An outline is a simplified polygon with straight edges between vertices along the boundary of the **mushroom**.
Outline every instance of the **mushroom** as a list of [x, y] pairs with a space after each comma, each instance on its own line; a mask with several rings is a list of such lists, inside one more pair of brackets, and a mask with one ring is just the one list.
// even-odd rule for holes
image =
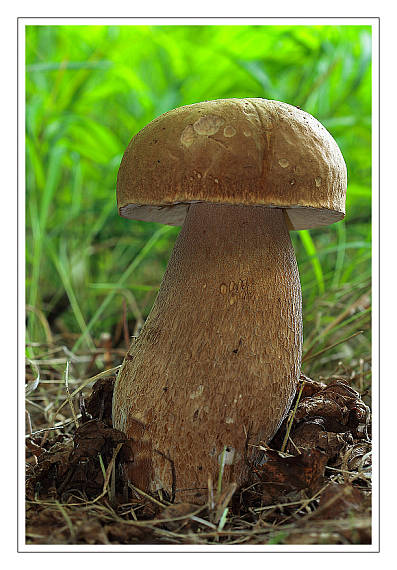
[[268, 442], [281, 424], [295, 395], [301, 365], [302, 321], [300, 277], [288, 230], [320, 227], [343, 219], [346, 188], [346, 166], [338, 146], [326, 129], [313, 116], [294, 106], [277, 101], [254, 98], [207, 101], [174, 109], [153, 120], [130, 141], [118, 171], [117, 192], [119, 213], [127, 218], [182, 226], [157, 297], [139, 337], [131, 345], [117, 378], [113, 399], [113, 424], [132, 440], [134, 460], [129, 464], [128, 477], [139, 488], [151, 492], [162, 489], [182, 500], [204, 500], [209, 475], [214, 480], [223, 466], [223, 480], [243, 484], [249, 475], [250, 464], [257, 455], [259, 442]]

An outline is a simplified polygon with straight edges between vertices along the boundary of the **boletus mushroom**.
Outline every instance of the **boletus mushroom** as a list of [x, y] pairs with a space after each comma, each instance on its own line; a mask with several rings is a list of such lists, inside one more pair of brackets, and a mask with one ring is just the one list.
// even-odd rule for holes
[[206, 101], [174, 109], [153, 120], [133, 137], [124, 154], [117, 177], [118, 213], [127, 218], [182, 226], [154, 305], [139, 336], [130, 347], [116, 381], [113, 399], [113, 425], [132, 439], [133, 459], [128, 468], [128, 478], [140, 489], [152, 492], [161, 488], [181, 500], [200, 501], [205, 494], [209, 475], [216, 481], [222, 461], [224, 465], [223, 481], [244, 484], [260, 443], [269, 441], [285, 417], [295, 393], [301, 368], [302, 324], [300, 277], [288, 230], [314, 228], [339, 221], [344, 217], [346, 166], [338, 146], [327, 130], [310, 114], [294, 106], [277, 101], [255, 98]]

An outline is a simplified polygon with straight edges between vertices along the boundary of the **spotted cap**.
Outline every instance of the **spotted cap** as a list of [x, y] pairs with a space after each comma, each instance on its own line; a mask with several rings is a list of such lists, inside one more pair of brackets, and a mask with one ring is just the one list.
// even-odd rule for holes
[[344, 218], [347, 180], [346, 166], [338, 146], [328, 131], [310, 114], [294, 106], [282, 102], [257, 98], [243, 99], [223, 99], [203, 102], [176, 108], [155, 119], [134, 136], [124, 154], [117, 177], [117, 198], [120, 215], [132, 219], [158, 222], [171, 225], [182, 225], [189, 204], [200, 202], [235, 205], [264, 206], [285, 209], [290, 228], [295, 230], [318, 227], [336, 222]]

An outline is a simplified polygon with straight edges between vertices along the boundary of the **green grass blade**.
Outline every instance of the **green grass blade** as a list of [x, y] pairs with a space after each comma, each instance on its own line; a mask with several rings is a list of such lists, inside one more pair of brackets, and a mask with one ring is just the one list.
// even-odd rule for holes
[[340, 282], [340, 279], [343, 268], [345, 256], [346, 246], [346, 232], [345, 223], [341, 222], [336, 225], [336, 229], [338, 236], [338, 243], [337, 256], [335, 266], [334, 276], [332, 282], [332, 288], [337, 288]]
[[77, 323], [88, 346], [91, 350], [95, 350], [95, 345], [89, 334], [85, 320], [81, 310], [75, 293], [69, 276], [69, 272], [67, 266], [65, 251], [60, 257], [57, 256], [53, 247], [49, 242], [47, 245], [52, 260], [58, 272], [65, 290], [69, 299], [70, 304]]
[[322, 268], [317, 252], [315, 245], [310, 234], [309, 230], [301, 230], [299, 233], [300, 238], [307, 254], [311, 258], [311, 262], [316, 280], [319, 292], [323, 293], [325, 289], [323, 273]]
[[[88, 283], [88, 287], [95, 290], [116, 290], [121, 291], [126, 287], [122, 287], [118, 284], [110, 283]], [[154, 291], [158, 289], [159, 285], [153, 286], [155, 285], [145, 285], [129, 283], [127, 288], [139, 291], [148, 292]]]
[[136, 269], [159, 239], [164, 235], [173, 229], [172, 226], [163, 226], [154, 233], [132, 262], [128, 268], [117, 283], [115, 290], [110, 291], [89, 322], [85, 331], [75, 344], [72, 349], [74, 352], [81, 344], [86, 336], [96, 323], [109, 305], [120, 288], [125, 286], [126, 282], [130, 276]]
[[[64, 153], [64, 147], [55, 147], [51, 153], [48, 168], [46, 182], [40, 204], [37, 218], [34, 223], [35, 231], [33, 246], [32, 261], [32, 269], [31, 280], [28, 298], [30, 305], [35, 306], [40, 305], [39, 300], [39, 287], [40, 273], [42, 258], [43, 244], [46, 238], [46, 225], [51, 202], [53, 198], [61, 176], [61, 165]], [[27, 201], [27, 208], [29, 211], [29, 201]]]

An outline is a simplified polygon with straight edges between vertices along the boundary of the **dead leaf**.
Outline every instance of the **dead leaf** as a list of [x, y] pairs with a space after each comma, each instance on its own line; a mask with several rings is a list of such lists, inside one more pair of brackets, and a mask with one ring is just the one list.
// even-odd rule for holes
[[[322, 418], [316, 418], [316, 419], [299, 424], [293, 432], [293, 444], [299, 449], [304, 449], [317, 448], [325, 453], [328, 458], [336, 457], [349, 440], [349, 437], [344, 434], [329, 432], [325, 430], [324, 422]], [[293, 446], [290, 444], [287, 449], [287, 451], [292, 450]]]
[[261, 461], [252, 468], [263, 484], [264, 496], [273, 500], [292, 491], [308, 489], [309, 493], [314, 493], [319, 487], [323, 481], [325, 468], [328, 458], [326, 454], [317, 449], [304, 450], [300, 455], [293, 456], [267, 449], [263, 454]]
[[[178, 529], [189, 527], [191, 529], [193, 520], [190, 519], [190, 515], [198, 510], [198, 506], [193, 504], [187, 503], [180, 503], [167, 506], [158, 516], [158, 518], [165, 521], [163, 527], [174, 531]], [[169, 519], [179, 519], [177, 520], [167, 520]], [[194, 524], [197, 526], [197, 523]]]
[[112, 426], [112, 401], [115, 378], [114, 376], [112, 377], [107, 377], [98, 379], [93, 386], [91, 395], [85, 400], [85, 408], [87, 413], [94, 419], [98, 419], [102, 421], [108, 426]]
[[339, 484], [335, 482], [331, 482], [321, 495], [318, 510], [314, 513], [313, 518], [324, 520], [329, 520], [333, 519], [344, 518], [351, 514], [357, 513], [367, 508], [367, 500], [363, 493], [358, 489], [348, 484]]

